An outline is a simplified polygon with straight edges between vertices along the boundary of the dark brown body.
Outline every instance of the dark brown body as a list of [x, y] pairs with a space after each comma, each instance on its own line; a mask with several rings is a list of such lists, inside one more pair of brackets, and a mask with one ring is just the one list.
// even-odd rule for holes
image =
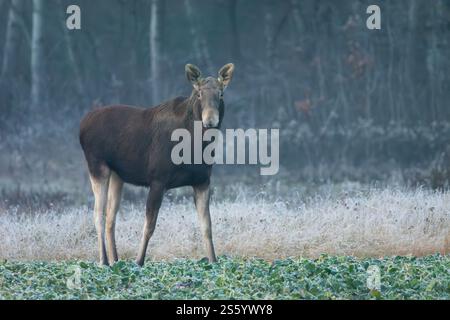
[[[127, 106], [111, 106], [92, 111], [82, 120], [80, 128], [80, 142], [86, 157], [90, 173], [93, 177], [100, 177], [105, 166], [112, 170], [126, 183], [142, 186], [149, 186], [155, 181], [164, 185], [166, 189], [203, 184], [209, 180], [211, 172], [211, 165], [174, 165], [171, 160], [171, 151], [176, 142], [171, 142], [171, 135], [174, 130], [180, 128], [186, 128], [193, 134], [194, 121], [201, 121], [201, 107], [199, 101], [194, 98], [179, 97], [160, 105], [149, 109]], [[221, 119], [223, 116], [223, 102], [220, 107]]]
[[200, 120], [204, 129], [220, 127], [224, 113], [223, 91], [230, 81], [235, 65], [227, 64], [220, 70], [218, 79], [210, 77], [203, 79], [200, 70], [192, 65], [186, 65], [186, 74], [194, 89], [189, 98], [179, 97], [152, 108], [142, 108], [118, 105], [106, 107], [92, 111], [85, 116], [80, 125], [80, 141], [88, 166], [91, 183], [95, 198], [94, 211], [94, 219], [97, 232], [100, 263], [105, 265], [112, 264], [118, 260], [118, 256], [115, 241], [115, 222], [124, 183], [149, 187], [149, 192], [146, 205], [146, 216], [141, 243], [137, 259], [138, 265], [143, 265], [149, 240], [154, 232], [160, 206], [166, 190], [183, 186], [193, 186], [194, 198], [208, 255], [210, 261], [216, 260], [212, 237], [210, 214], [209, 210], [211, 165], [203, 164], [174, 164], [171, 158], [172, 149], [179, 142], [170, 140], [175, 129], [187, 129], [191, 134], [191, 147], [194, 152], [194, 122]]

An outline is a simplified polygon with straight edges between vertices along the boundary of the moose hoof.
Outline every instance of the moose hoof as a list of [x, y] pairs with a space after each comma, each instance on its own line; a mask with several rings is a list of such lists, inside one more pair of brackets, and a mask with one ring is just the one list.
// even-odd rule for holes
[[199, 262], [203, 262], [216, 263], [217, 261], [216, 257], [211, 257], [213, 258], [207, 257], [203, 257], [203, 258], [199, 260]]
[[101, 267], [109, 267], [109, 263], [106, 261], [101, 261], [97, 264]]
[[136, 260], [136, 262], [135, 262], [139, 267], [143, 267], [144, 263], [144, 261]]

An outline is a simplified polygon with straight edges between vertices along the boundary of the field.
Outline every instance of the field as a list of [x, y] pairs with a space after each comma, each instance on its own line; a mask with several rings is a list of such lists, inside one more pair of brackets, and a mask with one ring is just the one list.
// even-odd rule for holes
[[[10, 262], [0, 263], [0, 299], [7, 299], [450, 299], [450, 258], [436, 255], [421, 258], [409, 257], [397, 257], [381, 259], [359, 259], [348, 257], [330, 257], [324, 255], [315, 260], [301, 259], [286, 259], [269, 262], [261, 259], [244, 259], [221, 256], [217, 264], [210, 264], [202, 260], [176, 260], [170, 263], [156, 262], [149, 263], [142, 269], [131, 262], [121, 261], [111, 268], [99, 267], [95, 263], [77, 262], [34, 262], [30, 263]], [[380, 280], [378, 287], [375, 279], [373, 287], [368, 281], [372, 276], [370, 270], [379, 270]]]
[[[376, 182], [335, 181], [304, 179], [283, 168], [277, 177], [265, 180], [254, 176], [221, 174], [220, 170], [213, 175], [213, 193], [211, 207], [214, 240], [220, 263], [211, 265], [202, 260], [205, 254], [190, 189], [184, 188], [170, 191], [164, 201], [159, 215], [157, 227], [148, 249], [148, 259], [144, 268], [140, 269], [132, 262], [136, 255], [144, 217], [145, 189], [127, 187], [124, 191], [124, 200], [118, 215], [116, 238], [121, 261], [111, 268], [97, 267], [96, 236], [92, 219], [93, 200], [80, 151], [71, 149], [63, 150], [64, 144], [34, 143], [62, 147], [31, 151], [25, 156], [19, 151], [5, 152], [10, 148], [4, 147], [0, 157], [0, 299], [205, 299], [210, 298], [239, 299], [450, 299], [449, 216], [450, 192], [409, 185], [394, 172]], [[313, 171], [326, 178], [333, 174], [324, 168]], [[49, 161], [41, 160], [42, 151], [48, 153]], [[65, 167], [69, 175], [61, 174], [61, 167]]]
[[[392, 187], [374, 188], [351, 184], [321, 186], [314, 190], [297, 188], [290, 194], [281, 189], [279, 196], [274, 190], [276, 186], [257, 190], [242, 186], [234, 186], [228, 190], [215, 190], [211, 207], [215, 245], [218, 253], [242, 257], [255, 257], [271, 260], [292, 257], [304, 257], [315, 258], [323, 254], [343, 256], [374, 257], [411, 254], [417, 256], [448, 252], [449, 219], [448, 208], [450, 193], [429, 191], [420, 189], [410, 190]], [[27, 261], [80, 260], [93, 260], [97, 258], [96, 235], [92, 220], [92, 205], [69, 206], [50, 204], [48, 208], [25, 208], [12, 206], [2, 211], [0, 218], [0, 259]], [[180, 190], [181, 194], [171, 193], [164, 202], [159, 215], [156, 231], [150, 242], [148, 252], [151, 259], [169, 261], [175, 258], [203, 258], [204, 252], [198, 222], [189, 190]], [[144, 219], [144, 194], [135, 201], [125, 201], [118, 216], [116, 237], [120, 259], [135, 259]]]
[[350, 183], [292, 189], [290, 194], [281, 186], [268, 186], [255, 190], [242, 185], [229, 188], [215, 187], [212, 205], [212, 212], [216, 249], [220, 257], [217, 264], [209, 264], [202, 259], [204, 252], [194, 208], [188, 190], [177, 191], [169, 194], [162, 207], [157, 228], [148, 248], [149, 258], [144, 268], [140, 269], [132, 261], [136, 254], [144, 212], [142, 189], [129, 192], [139, 200], [126, 200], [119, 214], [116, 234], [121, 261], [111, 268], [97, 267], [96, 236], [92, 221], [92, 203], [80, 206], [51, 204], [37, 208], [12, 205], [4, 208], [0, 218], [0, 260], [0, 299], [450, 299], [450, 265], [448, 235], [450, 193], [398, 187], [373, 187]]

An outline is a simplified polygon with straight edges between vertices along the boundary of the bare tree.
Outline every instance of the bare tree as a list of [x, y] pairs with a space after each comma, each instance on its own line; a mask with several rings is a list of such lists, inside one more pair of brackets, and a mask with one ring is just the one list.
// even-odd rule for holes
[[33, 109], [37, 109], [38, 105], [43, 102], [44, 84], [44, 57], [43, 34], [43, 29], [44, 25], [43, 22], [44, 4], [45, 0], [33, 0], [32, 28], [31, 51], [31, 105]]
[[2, 65], [1, 74], [2, 78], [10, 76], [14, 72], [14, 68], [17, 60], [18, 47], [20, 46], [21, 35], [21, 27], [19, 14], [23, 11], [24, 5], [24, 0], [12, 0], [11, 5], [9, 10], [5, 44]]
[[[429, 107], [431, 119], [427, 119], [434, 121], [436, 118], [434, 111], [429, 104], [431, 99], [429, 95], [430, 91], [429, 84], [429, 78], [427, 64], [427, 54], [429, 42], [429, 24], [424, 23], [424, 21], [429, 21], [429, 13], [431, 6], [424, 2], [415, 0], [410, 3], [408, 19], [411, 30], [408, 42], [408, 58], [404, 60], [408, 63], [406, 70], [408, 70], [407, 78], [409, 82], [410, 92], [409, 96], [413, 99], [409, 104], [418, 106], [417, 113], [425, 106]], [[421, 90], [417, 90], [418, 86]]]
[[239, 60], [242, 56], [241, 51], [239, 34], [238, 30], [237, 17], [237, 8], [238, 0], [232, 0], [230, 1], [229, 2], [229, 18], [231, 27], [232, 43], [232, 53], [233, 59]]
[[194, 52], [197, 62], [198, 63], [204, 61], [209, 72], [212, 72], [213, 68], [212, 63], [206, 41], [197, 28], [197, 25], [193, 10], [192, 5], [190, 0], [184, 0], [185, 9], [190, 26], [190, 32], [192, 37]]
[[[0, 12], [4, 12], [7, 11], [9, 5], [9, 1], [7, 0], [0, 0]], [[3, 31], [2, 29], [3, 25], [3, 20], [2, 23], [0, 25], [0, 30]], [[3, 53], [3, 49], [2, 52], [0, 54], [1, 59], [0, 61], [3, 61], [2, 55]], [[1, 75], [1, 69], [0, 70], [0, 77]], [[0, 67], [1, 68], [1, 64]]]
[[12, 107], [13, 91], [11, 78], [13, 78], [19, 60], [18, 55], [21, 42], [21, 32], [20, 13], [23, 12], [24, 4], [24, 0], [12, 0], [9, 11], [4, 49], [0, 75], [0, 94], [0, 113], [6, 118], [9, 114]]
[[154, 105], [161, 102], [162, 96], [161, 97], [162, 65], [162, 19], [164, 2], [160, 0], [152, 0], [151, 5], [150, 32], [150, 58], [151, 80], [152, 100]]
[[298, 0], [291, 0], [291, 6], [292, 16], [294, 24], [296, 31], [296, 39], [300, 39], [303, 34], [304, 30], [304, 29], [300, 7]]
[[275, 53], [274, 39], [275, 33], [274, 28], [275, 30], [274, 21], [272, 3], [270, 0], [264, 2], [264, 32], [266, 41], [265, 45], [266, 55], [266, 60], [270, 68], [274, 67], [273, 66]]
[[267, 0], [264, 4], [264, 18], [265, 26], [264, 31], [266, 42], [265, 46], [266, 48], [266, 60], [269, 64], [269, 68], [276, 69], [277, 64], [276, 57], [276, 51], [277, 43], [284, 27], [291, 12], [291, 7], [288, 5], [280, 19], [276, 22], [273, 10], [273, 3], [271, 0]]
[[[67, 54], [70, 65], [73, 71], [74, 79], [77, 93], [79, 97], [85, 103], [87, 93], [84, 84], [81, 70], [79, 65], [77, 62], [77, 57], [75, 47], [69, 30], [66, 25], [65, 17], [62, 13], [60, 19], [62, 23], [61, 25], [63, 29], [65, 45], [67, 50]], [[63, 4], [61, 0], [59, 1], [61, 8]]]

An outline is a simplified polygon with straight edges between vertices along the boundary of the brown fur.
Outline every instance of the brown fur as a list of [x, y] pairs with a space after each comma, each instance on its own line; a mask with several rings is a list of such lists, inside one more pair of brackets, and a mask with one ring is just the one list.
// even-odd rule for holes
[[[80, 140], [88, 165], [90, 174], [98, 178], [102, 176], [104, 166], [114, 171], [126, 183], [142, 186], [150, 186], [153, 181], [157, 181], [165, 185], [169, 189], [189, 185], [195, 185], [204, 183], [209, 179], [211, 168], [207, 165], [174, 165], [171, 160], [171, 151], [176, 142], [170, 141], [171, 133], [178, 128], [186, 128], [193, 134], [193, 121], [201, 121], [200, 103], [197, 99], [179, 97], [156, 107], [147, 109], [127, 106], [110, 106], [90, 112], [81, 122], [80, 135]], [[223, 103], [220, 108], [223, 110]]]
[[[223, 90], [230, 80], [234, 67], [230, 64], [221, 69], [218, 80], [211, 77], [201, 80], [201, 72], [194, 66], [190, 65], [186, 67], [187, 78], [192, 82], [194, 89], [190, 97], [179, 97], [152, 108], [142, 108], [120, 105], [106, 107], [92, 111], [85, 116], [80, 125], [80, 142], [86, 158], [96, 200], [96, 224], [99, 240], [100, 260], [104, 265], [106, 260], [101, 217], [106, 210], [111, 219], [115, 220], [115, 210], [104, 209], [104, 189], [102, 184], [108, 184], [112, 174], [117, 181], [150, 188], [147, 204], [147, 216], [138, 263], [143, 264], [147, 243], [153, 232], [158, 211], [163, 195], [166, 190], [183, 186], [193, 186], [196, 193], [201, 194], [202, 204], [198, 206], [210, 260], [215, 261], [214, 250], [212, 246], [209, 212], [209, 185], [212, 166], [205, 164], [193, 165], [174, 165], [171, 159], [171, 151], [177, 142], [171, 142], [171, 134], [175, 129], [184, 128], [190, 131], [193, 137], [194, 121], [202, 121], [205, 127], [210, 127], [212, 122], [201, 116], [217, 113], [219, 121], [216, 127], [220, 127], [224, 115]], [[107, 234], [110, 263], [117, 260], [114, 237], [114, 222], [109, 220]], [[121, 186], [109, 201], [116, 201], [118, 205], [121, 190]]]

